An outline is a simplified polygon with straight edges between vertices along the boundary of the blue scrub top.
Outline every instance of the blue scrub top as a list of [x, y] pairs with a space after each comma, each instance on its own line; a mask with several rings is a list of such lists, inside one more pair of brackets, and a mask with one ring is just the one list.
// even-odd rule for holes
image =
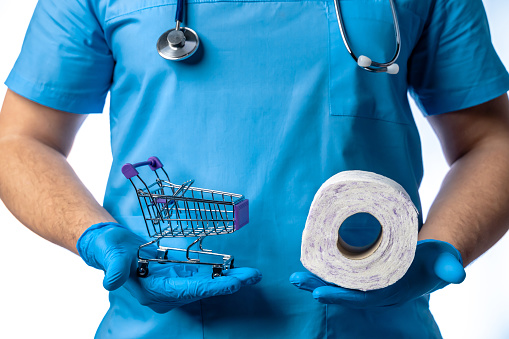
[[[292, 272], [304, 270], [299, 260], [301, 235], [313, 196], [324, 180], [341, 171], [358, 169], [379, 173], [400, 183], [420, 208], [418, 190], [423, 173], [419, 136], [411, 114], [407, 94], [409, 90], [426, 116], [474, 106], [495, 98], [509, 90], [509, 76], [493, 49], [481, 0], [396, 0], [402, 39], [399, 75], [375, 74], [360, 69], [350, 57], [341, 41], [333, 1], [188, 0], [186, 24], [199, 33], [202, 53], [194, 62], [174, 62], [161, 59], [154, 46], [161, 33], [171, 28], [175, 12], [175, 0], [39, 0], [19, 58], [6, 83], [10, 89], [43, 105], [74, 113], [101, 113], [108, 90], [111, 94], [111, 136], [113, 159], [104, 205], [114, 217], [140, 235], [148, 237], [133, 188], [121, 173], [123, 163], [141, 161], [152, 155], [158, 155], [176, 184], [194, 177], [197, 186], [244, 194], [250, 201], [250, 224], [232, 235], [208, 237], [205, 247], [234, 255], [237, 265], [260, 268], [264, 276], [262, 282], [232, 295], [206, 299], [160, 315], [139, 304], [123, 287], [109, 294], [111, 305], [97, 332], [97, 338], [440, 338], [440, 333], [429, 310], [426, 297], [395, 307], [363, 310], [320, 304], [307, 292], [296, 289], [287, 281]], [[393, 27], [388, 0], [340, 1], [353, 51], [379, 61], [391, 59], [395, 46]], [[175, 241], [182, 247], [187, 239]], [[150, 180], [150, 171], [144, 174]]]

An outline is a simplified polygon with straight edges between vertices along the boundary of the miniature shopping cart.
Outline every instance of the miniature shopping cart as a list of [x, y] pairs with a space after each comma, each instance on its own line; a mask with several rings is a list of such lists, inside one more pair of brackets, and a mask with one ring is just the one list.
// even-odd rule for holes
[[[208, 236], [232, 233], [245, 225], [249, 222], [249, 201], [243, 195], [193, 187], [194, 180], [187, 181], [181, 185], [172, 184], [161, 162], [157, 157], [151, 157], [146, 161], [133, 164], [127, 163], [122, 168], [122, 172], [135, 188], [148, 233], [153, 240], [140, 246], [138, 250], [138, 265], [137, 272], [140, 277], [148, 276], [148, 262], [193, 264], [212, 265], [212, 278], [222, 275], [222, 271], [233, 268], [234, 259], [231, 255], [215, 253], [202, 247], [203, 240]], [[197, 238], [185, 249], [161, 246], [160, 241], [164, 238], [175, 238], [177, 237], [193, 237]], [[155, 182], [148, 184], [141, 178], [137, 168], [143, 166], [148, 166], [155, 175]], [[141, 256], [141, 248], [157, 243], [157, 254], [155, 258], [149, 258]], [[167, 254], [171, 251], [185, 252], [187, 260], [176, 260]], [[205, 260], [196, 256], [201, 255], [211, 260]], [[159, 170], [164, 173], [164, 177], [160, 176]]]

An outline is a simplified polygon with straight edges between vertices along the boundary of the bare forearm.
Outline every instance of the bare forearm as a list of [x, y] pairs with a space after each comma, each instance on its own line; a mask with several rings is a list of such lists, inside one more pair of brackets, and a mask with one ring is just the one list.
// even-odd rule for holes
[[37, 234], [50, 241], [77, 253], [75, 245], [78, 238], [86, 228], [95, 223], [115, 220], [97, 202], [91, 194], [84, 186], [71, 168], [63, 154], [37, 140], [21, 136], [0, 137], [0, 197], [10, 211], [25, 225]]
[[509, 170], [509, 139], [500, 137], [485, 140], [455, 161], [452, 165], [430, 210], [426, 221], [419, 235], [419, 239], [435, 239], [447, 241], [452, 244], [461, 252], [465, 266], [477, 258], [497, 242], [505, 233], [508, 229], [509, 221]]

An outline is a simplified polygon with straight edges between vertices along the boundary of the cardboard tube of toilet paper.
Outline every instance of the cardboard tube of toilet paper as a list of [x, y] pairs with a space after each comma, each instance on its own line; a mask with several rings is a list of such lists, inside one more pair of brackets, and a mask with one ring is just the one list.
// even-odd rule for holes
[[[386, 177], [374, 173], [362, 171], [347, 171], [336, 174], [326, 181], [317, 192], [311, 205], [302, 238], [301, 261], [304, 267], [324, 280], [342, 287], [365, 291], [383, 288], [396, 282], [405, 274], [413, 260], [417, 243], [418, 227], [418, 212], [406, 191], [396, 182]], [[339, 235], [339, 229], [346, 218], [358, 213], [369, 213], [379, 221], [382, 228], [377, 240], [370, 246], [364, 248], [360, 251], [354, 251], [342, 241]]]

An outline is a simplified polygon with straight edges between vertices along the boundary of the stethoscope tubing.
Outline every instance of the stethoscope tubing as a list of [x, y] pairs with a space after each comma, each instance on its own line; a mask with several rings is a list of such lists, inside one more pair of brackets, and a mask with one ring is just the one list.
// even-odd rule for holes
[[177, 3], [175, 18], [175, 22], [183, 23], [184, 11], [184, 0], [178, 0]]
[[[185, 4], [185, 0], [177, 0], [177, 4], [175, 16], [176, 28], [164, 33], [159, 39], [157, 45], [157, 49], [159, 53], [163, 58], [171, 60], [182, 60], [187, 58], [195, 52], [199, 44], [199, 39], [195, 31], [185, 28], [182, 31], [180, 26], [183, 21]], [[349, 42], [341, 10], [340, 0], [334, 0], [335, 9], [339, 28], [344, 44], [349, 54], [360, 67], [367, 71], [377, 73], [387, 72], [391, 74], [397, 74], [399, 70], [399, 66], [395, 63], [399, 56], [401, 48], [401, 39], [399, 25], [394, 0], [389, 0], [393, 19], [393, 24], [396, 43], [396, 49], [393, 58], [387, 62], [380, 62], [374, 61], [365, 56], [358, 57], [353, 51]], [[186, 47], [186, 33], [190, 40], [191, 46], [188, 51], [183, 49]], [[361, 62], [358, 58], [362, 58]]]
[[[394, 0], [389, 0], [393, 19], [394, 29], [396, 44], [396, 48], [395, 53], [392, 59], [388, 62], [380, 63], [381, 62], [372, 61], [370, 66], [362, 68], [368, 71], [377, 73], [382, 72], [386, 72], [386, 68], [394, 64], [398, 58], [400, 53], [401, 47], [401, 39], [399, 25]], [[338, 19], [338, 23], [341, 35], [345, 46], [348, 52], [355, 61], [358, 62], [358, 58], [350, 46], [345, 27], [340, 6], [339, 1], [341, 0], [334, 0], [336, 14]], [[372, 66], [377, 67], [372, 69]]]

